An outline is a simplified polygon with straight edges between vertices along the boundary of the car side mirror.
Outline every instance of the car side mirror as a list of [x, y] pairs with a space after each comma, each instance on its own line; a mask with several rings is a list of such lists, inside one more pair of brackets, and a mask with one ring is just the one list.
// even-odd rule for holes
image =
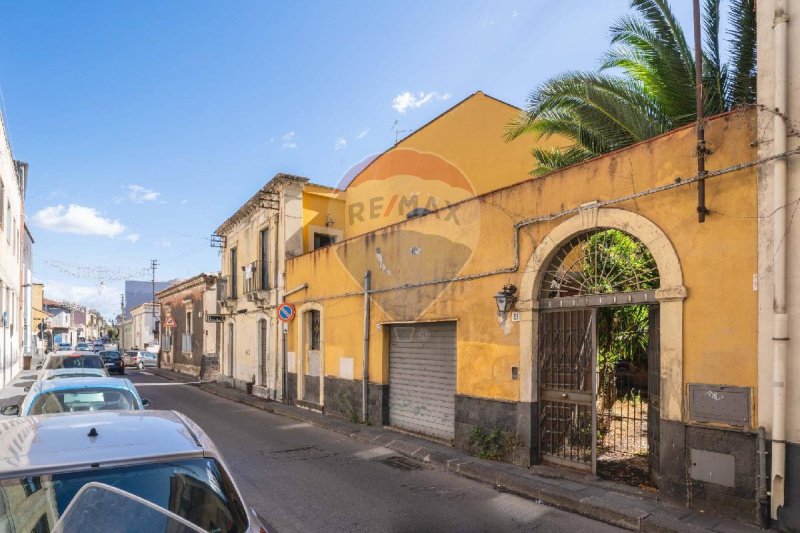
[[149, 408], [151, 405], [150, 399], [144, 398], [142, 400], [142, 406], [145, 408]]
[[23, 388], [23, 391], [26, 392], [30, 391], [30, 387], [27, 387]]
[[4, 416], [19, 416], [19, 405], [7, 405], [0, 408], [0, 414]]

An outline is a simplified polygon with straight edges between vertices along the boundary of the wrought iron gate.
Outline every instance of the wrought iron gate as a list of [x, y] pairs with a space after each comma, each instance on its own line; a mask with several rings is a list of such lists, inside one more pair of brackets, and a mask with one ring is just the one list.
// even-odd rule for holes
[[595, 434], [596, 421], [594, 404], [595, 378], [595, 311], [590, 309], [542, 311], [539, 316], [539, 377], [540, 405], [539, 420], [541, 453], [545, 459], [575, 467], [594, 471]]

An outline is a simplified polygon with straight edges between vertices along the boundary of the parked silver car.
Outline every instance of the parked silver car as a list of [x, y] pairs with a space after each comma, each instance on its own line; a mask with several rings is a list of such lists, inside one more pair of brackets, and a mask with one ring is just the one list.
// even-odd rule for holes
[[123, 356], [123, 360], [126, 367], [138, 367], [140, 370], [146, 367], [157, 367], [158, 365], [156, 354], [148, 351], [140, 351], [135, 350], [131, 351], [127, 351]]
[[[196, 525], [206, 531], [234, 533], [266, 531], [254, 511], [246, 506], [217, 449], [202, 429], [182, 414], [172, 411], [109, 411], [84, 414], [19, 417], [0, 422], [0, 500], [8, 504], [0, 506], [0, 524], [11, 524], [14, 532], [47, 531], [52, 530], [75, 496], [87, 484], [97, 482], [139, 497]], [[98, 509], [115, 517], [117, 508]]]

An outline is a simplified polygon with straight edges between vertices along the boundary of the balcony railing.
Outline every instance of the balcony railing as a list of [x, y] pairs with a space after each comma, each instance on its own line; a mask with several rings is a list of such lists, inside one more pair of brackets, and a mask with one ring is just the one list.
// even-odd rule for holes
[[243, 267], [243, 275], [244, 293], [249, 294], [261, 290], [266, 290], [267, 288], [265, 273], [263, 271], [263, 261], [255, 261]]

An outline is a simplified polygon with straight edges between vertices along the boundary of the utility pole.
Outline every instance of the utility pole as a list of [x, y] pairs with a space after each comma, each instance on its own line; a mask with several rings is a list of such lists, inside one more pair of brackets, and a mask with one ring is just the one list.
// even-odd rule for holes
[[121, 309], [120, 320], [118, 338], [118, 346], [120, 349], [120, 353], [124, 353], [124, 329], [125, 315], [124, 298], [124, 294], [120, 294], [120, 311]]
[[[155, 293], [156, 271], [158, 264], [157, 259], [152, 259], [150, 267], [152, 272], [152, 298], [151, 305], [152, 321], [152, 325], [153, 337], [155, 337], [156, 314], [155, 307]], [[158, 366], [160, 369], [160, 350], [159, 348], [158, 359]]]

